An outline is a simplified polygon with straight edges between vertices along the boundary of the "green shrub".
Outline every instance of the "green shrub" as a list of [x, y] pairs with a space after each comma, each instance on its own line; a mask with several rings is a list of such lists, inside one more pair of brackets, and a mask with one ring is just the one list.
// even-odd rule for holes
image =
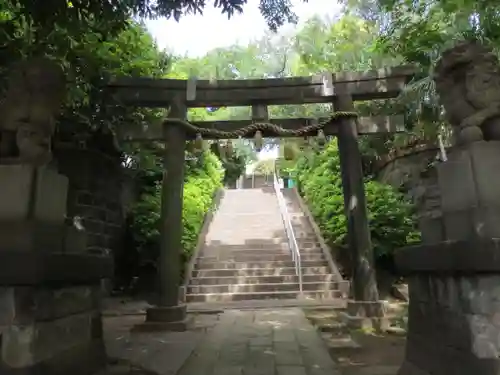
[[[219, 159], [213, 154], [207, 151], [197, 160], [188, 163], [187, 167], [183, 193], [183, 222], [182, 245], [183, 249], [182, 258], [185, 261], [189, 259], [196, 245], [205, 214], [210, 209], [214, 193], [222, 184], [223, 171]], [[131, 224], [134, 240], [139, 251], [141, 263], [155, 262], [159, 254], [161, 195], [161, 182], [158, 182], [154, 188], [145, 190], [133, 208]]]
[[[297, 182], [299, 190], [304, 197], [326, 240], [331, 243], [345, 245], [347, 241], [347, 228], [341, 182], [340, 165], [336, 140], [326, 145], [325, 149], [318, 153], [312, 152], [303, 155], [298, 161], [296, 167]], [[367, 198], [368, 216], [375, 258], [379, 258], [391, 254], [396, 249], [419, 240], [419, 234], [416, 228], [416, 223], [413, 206], [404, 196], [391, 186], [374, 181], [369, 181], [364, 184]]]

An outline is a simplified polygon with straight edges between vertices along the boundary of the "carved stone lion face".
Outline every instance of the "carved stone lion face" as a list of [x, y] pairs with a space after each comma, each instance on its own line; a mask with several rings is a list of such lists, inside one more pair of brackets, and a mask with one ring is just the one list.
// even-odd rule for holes
[[33, 164], [42, 164], [46, 161], [50, 161], [51, 157], [50, 146], [55, 124], [54, 118], [57, 116], [65, 96], [65, 77], [60, 66], [56, 62], [43, 58], [38, 59], [31, 59], [18, 64], [12, 68], [8, 81], [8, 87], [5, 97], [1, 99], [0, 108], [2, 119], [0, 123], [0, 131], [2, 135], [15, 134], [15, 138], [6, 136], [2, 137], [2, 156], [10, 155], [17, 146], [21, 160]]
[[497, 57], [493, 54], [491, 50], [477, 41], [467, 41], [458, 44], [443, 53], [441, 58], [436, 65], [434, 77], [436, 85], [436, 90], [440, 97], [441, 102], [446, 111], [448, 119], [452, 126], [459, 126], [463, 120], [489, 104], [483, 100], [492, 100], [492, 95], [481, 97], [475, 100], [473, 92], [484, 92], [493, 90], [500, 93], [497, 86], [492, 84], [495, 77], [499, 76]]

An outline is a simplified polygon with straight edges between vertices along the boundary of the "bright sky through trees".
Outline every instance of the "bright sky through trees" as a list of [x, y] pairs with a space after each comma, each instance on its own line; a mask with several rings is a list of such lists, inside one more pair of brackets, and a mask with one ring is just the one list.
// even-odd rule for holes
[[[246, 43], [251, 40], [261, 37], [267, 29], [265, 22], [259, 10], [257, 1], [251, 0], [244, 8], [243, 14], [237, 15], [228, 20], [226, 15], [221, 15], [219, 10], [207, 5], [203, 15], [191, 15], [183, 17], [178, 24], [173, 20], [158, 19], [145, 22], [148, 28], [158, 42], [160, 48], [166, 48], [177, 54], [187, 54], [194, 57], [203, 55], [211, 49], [228, 46], [237, 43]], [[299, 23], [305, 21], [315, 15], [327, 17], [333, 17], [339, 13], [340, 7], [336, 0], [309, 0], [306, 4], [301, 0], [292, 0], [295, 11], [299, 17]], [[294, 27], [290, 25], [284, 27], [285, 30]]]

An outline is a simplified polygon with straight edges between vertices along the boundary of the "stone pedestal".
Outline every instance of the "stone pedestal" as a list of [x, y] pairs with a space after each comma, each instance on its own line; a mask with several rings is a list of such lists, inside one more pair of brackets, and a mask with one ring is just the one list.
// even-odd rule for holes
[[90, 255], [85, 252], [85, 232], [65, 224], [67, 179], [52, 170], [21, 165], [0, 166], [0, 283], [0, 374], [5, 375], [91, 375], [106, 364], [100, 306], [100, 280], [112, 274], [112, 260], [107, 257]]
[[405, 361], [398, 375], [464, 374], [497, 375], [500, 371], [500, 176], [500, 142], [483, 142], [474, 143], [449, 155], [449, 161], [438, 165], [438, 180], [441, 193], [442, 224], [445, 240], [404, 249], [396, 252], [396, 261], [400, 270], [408, 274], [410, 295], [408, 333]]
[[340, 313], [341, 319], [349, 328], [354, 329], [385, 331], [389, 326], [389, 321], [385, 314], [387, 309], [384, 301], [359, 301], [349, 300], [347, 303], [347, 308], [345, 313]]
[[144, 332], [167, 331], [175, 331], [179, 332], [186, 331], [189, 324], [189, 319], [187, 316], [187, 309], [185, 304], [169, 307], [153, 307], [146, 310], [146, 321], [143, 323], [134, 327], [132, 331], [137, 333]]

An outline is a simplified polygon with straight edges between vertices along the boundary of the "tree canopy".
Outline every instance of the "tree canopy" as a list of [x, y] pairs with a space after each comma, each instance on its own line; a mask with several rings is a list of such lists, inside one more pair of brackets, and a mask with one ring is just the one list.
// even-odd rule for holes
[[[74, 35], [83, 29], [89, 27], [95, 31], [105, 31], [111, 34], [123, 29], [132, 17], [147, 18], [156, 18], [161, 17], [172, 18], [178, 21], [183, 16], [187, 14], [202, 14], [208, 3], [204, 0], [68, 0], [46, 0], [42, 1], [24, 0], [2, 0], [3, 8], [7, 3], [14, 15], [14, 21], [20, 20], [34, 26], [36, 40], [44, 40], [54, 28], [63, 28]], [[290, 0], [260, 0], [259, 8], [270, 29], [275, 30], [287, 22], [296, 22], [297, 16], [293, 11]], [[211, 4], [229, 17], [242, 12], [248, 0], [216, 0]], [[10, 27], [11, 22], [5, 21], [4, 27]]]

